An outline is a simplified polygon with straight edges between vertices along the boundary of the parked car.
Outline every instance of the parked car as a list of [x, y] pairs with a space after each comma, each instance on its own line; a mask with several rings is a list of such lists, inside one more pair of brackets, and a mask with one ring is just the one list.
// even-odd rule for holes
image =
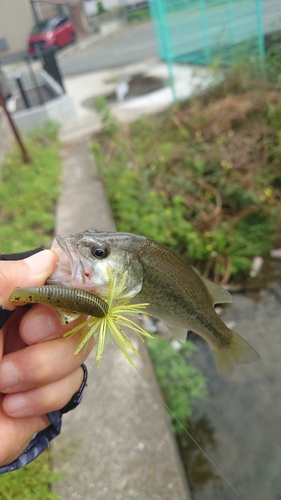
[[65, 17], [61, 16], [57, 16], [57, 17], [42, 21], [36, 24], [33, 28], [30, 36], [28, 42], [28, 52], [35, 55], [37, 47], [41, 52], [47, 49], [51, 49], [57, 50], [71, 43], [75, 40], [75, 33], [74, 28], [70, 20]]

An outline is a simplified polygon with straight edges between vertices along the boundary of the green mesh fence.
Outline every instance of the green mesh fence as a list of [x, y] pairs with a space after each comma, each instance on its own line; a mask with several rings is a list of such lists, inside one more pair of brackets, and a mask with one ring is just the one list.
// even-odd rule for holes
[[247, 52], [263, 55], [264, 49], [262, 15], [262, 7], [261, 0], [150, 0], [150, 9], [155, 31], [159, 57], [167, 61], [178, 62], [186, 62], [196, 64], [208, 64], [216, 61], [221, 64], [228, 64], [240, 58]]

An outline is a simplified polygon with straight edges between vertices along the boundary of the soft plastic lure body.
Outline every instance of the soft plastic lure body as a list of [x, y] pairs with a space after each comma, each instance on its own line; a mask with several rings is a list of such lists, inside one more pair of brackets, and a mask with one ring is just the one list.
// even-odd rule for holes
[[133, 361], [126, 350], [131, 349], [135, 355], [139, 356], [138, 352], [122, 327], [126, 327], [134, 331], [142, 341], [144, 337], [152, 339], [152, 336], [127, 316], [134, 316], [144, 312], [148, 304], [129, 304], [129, 300], [126, 296], [122, 295], [127, 277], [125, 272], [118, 286], [117, 283], [118, 270], [116, 270], [112, 279], [109, 271], [110, 286], [106, 300], [95, 294], [87, 291], [75, 288], [59, 285], [32, 286], [23, 288], [15, 288], [9, 300], [19, 306], [32, 303], [37, 303], [44, 304], [55, 310], [62, 323], [67, 324], [77, 318], [82, 314], [91, 316], [64, 334], [64, 336], [69, 338], [80, 331], [81, 335], [78, 346], [74, 352], [75, 355], [84, 347], [92, 336], [96, 334], [96, 342], [97, 348], [96, 355], [96, 359], [100, 362], [104, 349], [107, 335], [114, 339], [130, 363], [134, 365]]
[[67, 324], [81, 314], [86, 314], [98, 318], [102, 318], [106, 316], [108, 312], [108, 304], [100, 297], [92, 293], [87, 291], [69, 287], [56, 285], [47, 285], [43, 286], [33, 286], [22, 288], [15, 288], [10, 298], [10, 301], [17, 305], [24, 305], [30, 303], [38, 303], [47, 305], [55, 309], [63, 323]]

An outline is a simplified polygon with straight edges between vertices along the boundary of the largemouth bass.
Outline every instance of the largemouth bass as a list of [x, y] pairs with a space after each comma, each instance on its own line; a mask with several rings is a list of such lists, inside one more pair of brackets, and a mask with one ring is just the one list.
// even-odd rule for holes
[[118, 269], [119, 280], [127, 273], [123, 295], [133, 303], [148, 303], [146, 311], [153, 316], [162, 320], [176, 337], [183, 342], [186, 340], [188, 330], [195, 332], [208, 342], [214, 356], [218, 373], [224, 377], [230, 376], [236, 364], [249, 362], [259, 359], [258, 353], [241, 337], [226, 326], [214, 310], [214, 304], [232, 302], [232, 296], [219, 286], [202, 277], [177, 254], [163, 245], [143, 236], [128, 233], [108, 232], [99, 232], [92, 228], [80, 233], [62, 238], [58, 236], [51, 248], [59, 255], [58, 268], [47, 281], [48, 284], [69, 286], [94, 292], [102, 297], [107, 297], [110, 278]]

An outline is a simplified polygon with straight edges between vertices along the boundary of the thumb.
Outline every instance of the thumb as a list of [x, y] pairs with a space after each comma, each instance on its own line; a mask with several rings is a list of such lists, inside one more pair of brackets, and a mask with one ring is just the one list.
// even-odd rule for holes
[[17, 261], [0, 261], [0, 304], [6, 309], [11, 310], [15, 308], [9, 301], [9, 298], [12, 292], [15, 287], [36, 286], [43, 285], [48, 277], [54, 272], [58, 258], [56, 254], [51, 250], [43, 250], [43, 251], [35, 254], [25, 259]]

